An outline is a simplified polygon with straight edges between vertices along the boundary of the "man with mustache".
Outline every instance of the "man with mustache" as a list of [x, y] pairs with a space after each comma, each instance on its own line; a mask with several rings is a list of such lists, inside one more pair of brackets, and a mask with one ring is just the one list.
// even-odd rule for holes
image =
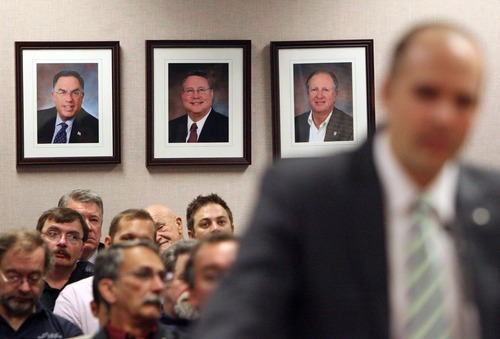
[[[99, 321], [94, 317], [90, 306], [93, 299], [92, 288], [93, 277], [89, 277], [78, 281], [65, 287], [58, 297], [55, 304], [54, 313], [59, 315], [71, 321], [82, 329], [85, 334], [95, 334], [99, 329]], [[154, 222], [149, 213], [141, 209], [128, 209], [117, 214], [111, 222], [109, 229], [109, 234], [104, 238], [105, 247], [108, 248], [114, 244], [138, 239], [155, 241], [156, 229]]]
[[67, 207], [78, 211], [84, 218], [89, 228], [89, 235], [87, 241], [84, 243], [83, 252], [80, 258], [81, 261], [87, 261], [94, 263], [97, 255], [97, 251], [104, 248], [104, 244], [100, 242], [102, 230], [103, 218], [103, 202], [101, 197], [94, 191], [87, 189], [76, 189], [62, 196], [61, 197], [58, 203], [58, 207]]
[[169, 337], [168, 330], [160, 323], [162, 294], [164, 287], [166, 275], [166, 270], [158, 252], [158, 247], [152, 241], [140, 240], [135, 240], [116, 244], [99, 253], [96, 262], [93, 288], [97, 288], [101, 297], [101, 301], [107, 306], [109, 318], [107, 324], [92, 338], [158, 338]]
[[80, 213], [70, 208], [59, 207], [46, 210], [39, 218], [36, 228], [41, 234], [42, 239], [46, 242], [50, 250], [54, 255], [55, 264], [53, 269], [45, 275], [45, 280], [43, 292], [39, 301], [48, 309], [53, 312], [55, 302], [62, 289], [67, 285], [92, 275], [93, 274], [86, 269], [87, 263], [78, 261], [83, 251], [83, 247], [89, 233], [88, 227]]
[[197, 142], [228, 142], [228, 135], [229, 125], [227, 116], [215, 111], [212, 106], [214, 94], [213, 86], [209, 79], [208, 75], [205, 71], [197, 70], [186, 75], [182, 82], [183, 88], [181, 94], [183, 106], [187, 114], [182, 115], [178, 118], [169, 121], [169, 142], [174, 143]]
[[160, 252], [162, 252], [169, 248], [174, 243], [183, 239], [183, 231], [182, 218], [176, 215], [169, 207], [162, 205], [150, 205], [144, 209], [151, 215], [155, 223], [157, 232], [156, 241], [160, 248]]
[[38, 300], [43, 287], [43, 277], [50, 270], [52, 265], [51, 254], [47, 246], [41, 238], [38, 232], [30, 231], [18, 231], [0, 235], [0, 333], [2, 338], [66, 338], [83, 334], [79, 328], [67, 320], [53, 314], [41, 306]]

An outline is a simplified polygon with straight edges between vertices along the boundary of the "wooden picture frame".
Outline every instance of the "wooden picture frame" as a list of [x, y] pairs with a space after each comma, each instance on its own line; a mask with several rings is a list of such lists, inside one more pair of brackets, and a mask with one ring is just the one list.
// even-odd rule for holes
[[[373, 40], [338, 40], [336, 41], [291, 41], [271, 42], [271, 60], [273, 119], [273, 154], [275, 159], [286, 158], [319, 156], [353, 148], [375, 131], [373, 59]], [[324, 120], [323, 127], [318, 129], [316, 140], [311, 140], [309, 130], [313, 104], [315, 108], [315, 114], [324, 108], [325, 117], [332, 112], [328, 121]], [[306, 86], [308, 79], [319, 79], [323, 73], [328, 84], [333, 84], [332, 88], [315, 87], [314, 91], [321, 92], [319, 99]], [[325, 109], [325, 105], [334, 101], [334, 109]], [[331, 93], [324, 96], [323, 90]]]
[[[251, 161], [251, 136], [250, 131], [251, 115], [250, 111], [251, 103], [251, 44], [250, 40], [147, 40], [146, 44], [147, 122], [147, 166], [176, 165], [249, 165]], [[194, 123], [201, 116], [205, 117], [204, 124], [195, 142], [188, 142], [188, 122]], [[193, 88], [184, 89], [183, 80], [191, 74], [191, 79], [199, 79], [202, 85], [195, 84]], [[204, 93], [200, 94], [200, 88]]]
[[[17, 141], [17, 165], [70, 164], [120, 164], [120, 103], [119, 42], [115, 41], [98, 42], [15, 42], [16, 66]], [[64, 123], [68, 131], [60, 143], [54, 143], [56, 134], [61, 127], [60, 122]]]

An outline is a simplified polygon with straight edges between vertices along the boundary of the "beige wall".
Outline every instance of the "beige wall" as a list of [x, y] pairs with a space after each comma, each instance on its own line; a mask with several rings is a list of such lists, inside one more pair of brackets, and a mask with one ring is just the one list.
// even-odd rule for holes
[[[105, 203], [105, 235], [112, 216], [128, 207], [143, 207], [152, 203], [168, 204], [184, 217], [186, 204], [197, 194], [217, 192], [226, 199], [233, 210], [237, 230], [242, 231], [252, 207], [262, 172], [271, 162], [272, 152], [270, 68], [269, 42], [287, 40], [373, 39], [375, 52], [375, 81], [379, 85], [389, 54], [389, 48], [403, 28], [417, 21], [442, 18], [465, 24], [482, 39], [486, 56], [489, 61], [484, 101], [479, 122], [464, 156], [496, 168], [500, 167], [498, 96], [500, 92], [500, 52], [499, 35], [500, 3], [496, 0], [471, 1], [467, 0], [415, 0], [411, 1], [323, 0], [310, 1], [282, 0], [267, 1], [203, 0], [164, 1], [156, 0], [91, 0], [87, 1], [65, 0], [2, 0], [0, 7], [0, 144], [0, 230], [21, 227], [33, 228], [40, 212], [55, 205], [60, 195], [77, 187], [91, 188], [101, 194]], [[252, 39], [252, 165], [247, 167], [230, 166], [145, 168], [145, 42], [150, 39]], [[71, 41], [119, 40], [121, 48], [121, 85], [122, 163], [116, 166], [41, 166], [16, 169], [15, 78], [14, 41]], [[377, 121], [382, 115], [382, 108], [377, 99]]]

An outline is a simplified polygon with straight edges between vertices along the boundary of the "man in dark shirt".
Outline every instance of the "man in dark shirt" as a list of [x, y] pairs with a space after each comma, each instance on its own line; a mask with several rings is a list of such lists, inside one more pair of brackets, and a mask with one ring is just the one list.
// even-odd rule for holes
[[2, 338], [66, 338], [81, 335], [82, 331], [74, 324], [48, 311], [38, 302], [43, 287], [43, 277], [50, 269], [52, 264], [50, 251], [37, 232], [19, 231], [0, 235], [0, 333]]
[[78, 261], [83, 251], [83, 247], [89, 233], [88, 227], [80, 213], [72, 209], [58, 207], [45, 211], [41, 216], [38, 221], [36, 229], [41, 232], [41, 236], [46, 242], [49, 248], [54, 254], [55, 267], [45, 277], [44, 289], [40, 299], [40, 301], [48, 310], [53, 311], [55, 301], [60, 292], [66, 285], [77, 281], [92, 275], [92, 271], [89, 267], [89, 262]]

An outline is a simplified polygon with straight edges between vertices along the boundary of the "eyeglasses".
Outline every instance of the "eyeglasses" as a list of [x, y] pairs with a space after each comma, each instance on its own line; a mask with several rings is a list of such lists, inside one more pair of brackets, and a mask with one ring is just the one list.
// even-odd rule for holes
[[[62, 238], [63, 234], [63, 233], [56, 230], [50, 230], [41, 234], [46, 237], [48, 240], [52, 241], [57, 242]], [[73, 244], [77, 244], [79, 241], [83, 240], [81, 236], [78, 233], [72, 232], [64, 234], [64, 235], [66, 242]]]
[[85, 93], [81, 90], [75, 90], [71, 91], [61, 90], [57, 90], [59, 91], [54, 91], [52, 92], [58, 95], [63, 97], [67, 95], [68, 94], [71, 96], [69, 97], [76, 98], [81, 96]]
[[213, 88], [205, 88], [201, 87], [195, 90], [194, 88], [188, 88], [183, 90], [183, 92], [190, 96], [194, 95], [195, 91], [198, 95], [203, 95], [207, 92]]
[[0, 276], [4, 282], [14, 285], [19, 285], [23, 283], [23, 282], [25, 278], [29, 285], [33, 286], [37, 285], [42, 281], [44, 277], [42, 274], [38, 273], [32, 273], [26, 276], [24, 276], [16, 272], [11, 272], [7, 273], [7, 277], [0, 269]]
[[137, 278], [141, 280], [148, 281], [153, 281], [156, 275], [161, 281], [165, 282], [167, 278], [167, 273], [164, 271], [158, 271], [156, 272], [152, 269], [148, 267], [142, 267], [132, 271], [123, 274], [128, 275], [132, 275]]

